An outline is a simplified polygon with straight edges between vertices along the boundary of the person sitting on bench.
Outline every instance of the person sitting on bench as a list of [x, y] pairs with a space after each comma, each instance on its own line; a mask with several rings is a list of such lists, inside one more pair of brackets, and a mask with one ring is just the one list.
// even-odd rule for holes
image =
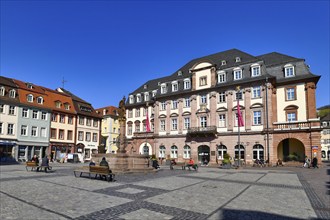
[[[103, 157], [100, 163], [100, 166], [104, 166], [109, 168], [108, 169], [111, 171], [109, 172], [113, 172], [110, 170], [109, 163], [107, 162], [105, 157]], [[103, 175], [99, 177], [102, 179], [104, 178], [106, 181], [106, 175]], [[112, 177], [110, 174], [110, 181], [112, 181]]]
[[46, 173], [47, 173], [47, 169], [49, 169], [49, 160], [47, 155], [46, 154], [44, 158], [42, 158], [41, 166], [37, 168], [37, 171], [39, 171], [39, 168], [42, 167], [44, 168], [45, 172]]
[[197, 165], [195, 164], [193, 159], [191, 157], [190, 160], [188, 162], [187, 166], [189, 169], [190, 171], [190, 167], [191, 167], [196, 170], [197, 170]]

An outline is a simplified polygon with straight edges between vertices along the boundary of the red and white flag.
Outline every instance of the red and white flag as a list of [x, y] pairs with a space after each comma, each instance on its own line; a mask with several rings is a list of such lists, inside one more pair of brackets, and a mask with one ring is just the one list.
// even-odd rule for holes
[[239, 102], [239, 99], [237, 99], [237, 111], [238, 123], [238, 127], [243, 127], [244, 126], [244, 122], [241, 114]]
[[148, 109], [147, 107], [146, 114], [146, 132], [150, 132], [151, 131], [150, 126], [149, 118], [148, 113]]

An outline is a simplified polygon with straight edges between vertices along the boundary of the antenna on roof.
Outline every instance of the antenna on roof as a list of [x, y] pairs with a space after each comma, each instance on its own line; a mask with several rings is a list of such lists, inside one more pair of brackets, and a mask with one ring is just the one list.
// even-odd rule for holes
[[63, 76], [62, 81], [62, 88], [64, 88], [64, 84], [67, 82], [64, 78]]

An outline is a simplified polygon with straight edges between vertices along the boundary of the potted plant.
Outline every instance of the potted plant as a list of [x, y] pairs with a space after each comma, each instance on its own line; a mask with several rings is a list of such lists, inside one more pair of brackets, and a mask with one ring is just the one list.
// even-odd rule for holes
[[228, 169], [232, 168], [231, 167], [230, 155], [227, 153], [225, 153], [223, 157], [224, 159], [222, 161], [222, 168]]

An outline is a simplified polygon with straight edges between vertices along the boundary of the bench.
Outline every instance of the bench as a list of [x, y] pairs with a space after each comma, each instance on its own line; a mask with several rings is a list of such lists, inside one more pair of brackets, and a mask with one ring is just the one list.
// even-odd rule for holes
[[31, 170], [30, 171], [36, 170], [37, 172], [40, 171], [44, 170], [46, 173], [48, 168], [48, 170], [52, 170], [52, 167], [50, 166], [42, 166], [37, 165], [37, 163], [32, 161], [28, 161], [27, 163], [26, 161], [26, 170], [29, 171], [28, 169], [30, 166]]
[[196, 172], [198, 169], [198, 164], [194, 164], [194, 165], [187, 164], [186, 166], [190, 171], [192, 167]]
[[184, 162], [176, 162], [175, 164], [171, 163], [170, 165], [170, 169], [173, 170], [175, 166], [176, 167], [177, 165], [177, 167], [181, 167], [182, 170], [185, 170], [186, 166], [186, 163]]
[[98, 166], [94, 165], [96, 166], [83, 167], [82, 169], [74, 170], [74, 174], [76, 178], [77, 177], [77, 173], [80, 173], [79, 177], [83, 177], [82, 176], [83, 173], [87, 173], [89, 176], [89, 178], [91, 178], [91, 174], [95, 175], [94, 179], [95, 178], [96, 179], [98, 175], [99, 175], [102, 180], [102, 176], [105, 176], [107, 181], [109, 182], [110, 180], [114, 181], [115, 179], [115, 174], [108, 168], [110, 167], [104, 166]]

